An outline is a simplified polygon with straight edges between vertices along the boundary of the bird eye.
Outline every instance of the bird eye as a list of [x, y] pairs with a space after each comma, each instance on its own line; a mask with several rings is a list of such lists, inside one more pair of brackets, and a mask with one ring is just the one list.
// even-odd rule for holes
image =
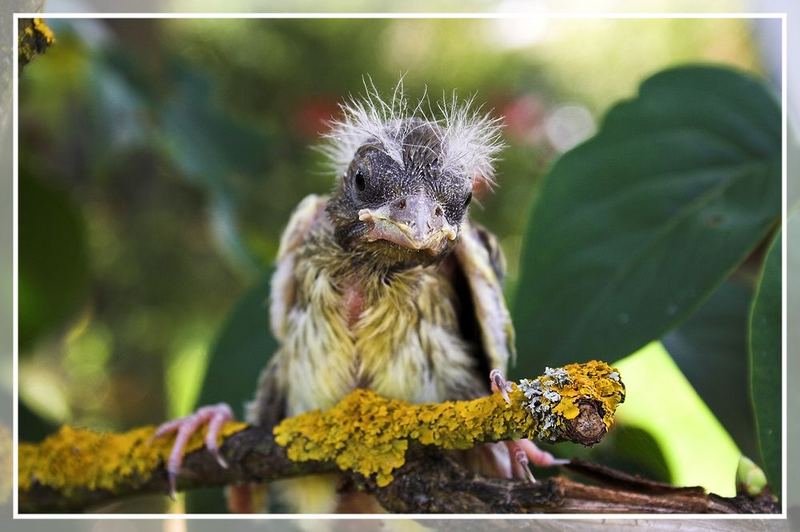
[[366, 187], [366, 183], [363, 171], [360, 169], [355, 172], [354, 180], [356, 188], [360, 191], [364, 191]]
[[470, 191], [467, 196], [464, 202], [464, 207], [466, 207], [470, 204], [472, 197], [472, 192]]

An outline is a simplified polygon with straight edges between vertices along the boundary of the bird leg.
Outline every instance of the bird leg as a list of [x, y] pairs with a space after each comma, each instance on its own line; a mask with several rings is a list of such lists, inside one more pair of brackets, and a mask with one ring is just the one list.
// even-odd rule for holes
[[[511, 458], [511, 475], [507, 478], [514, 478], [527, 479], [532, 482], [536, 482], [529, 464], [530, 463], [538, 467], [550, 467], [568, 464], [570, 460], [556, 458], [550, 453], [539, 448], [530, 439], [522, 439], [502, 442], [506, 447]], [[512, 389], [511, 384], [505, 378], [500, 369], [493, 369], [490, 373], [491, 388], [493, 393], [501, 393], [507, 404], [512, 403], [508, 394]]]
[[221, 455], [217, 443], [217, 438], [224, 423], [233, 419], [233, 413], [229, 405], [222, 403], [201, 407], [194, 413], [187, 416], [166, 422], [159, 426], [152, 437], [152, 439], [158, 438], [171, 433], [177, 433], [166, 466], [170, 489], [170, 497], [175, 498], [177, 476], [184, 458], [186, 445], [191, 437], [203, 424], [207, 423], [205, 438], [205, 447], [216, 459], [221, 467], [227, 468], [228, 464]]

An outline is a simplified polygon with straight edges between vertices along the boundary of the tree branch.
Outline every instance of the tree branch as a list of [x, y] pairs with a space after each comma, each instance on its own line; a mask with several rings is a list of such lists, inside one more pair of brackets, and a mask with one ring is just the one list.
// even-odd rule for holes
[[[380, 488], [375, 481], [357, 473], [345, 473], [354, 486], [375, 496], [386, 509], [394, 513], [741, 513], [777, 513], [781, 510], [769, 497], [753, 498], [741, 495], [730, 499], [707, 493], [701, 488], [678, 488], [634, 477], [576, 460], [567, 467], [573, 471], [591, 476], [603, 484], [591, 485], [560, 476], [535, 483], [481, 477], [462, 467], [451, 454], [435, 448], [415, 445], [408, 452], [406, 463], [394, 473], [394, 482]], [[286, 449], [276, 443], [272, 434], [258, 427], [249, 427], [226, 438], [221, 450], [230, 466], [223, 469], [210, 454], [203, 450], [194, 451], [186, 457], [178, 483], [179, 490], [253, 482], [264, 482], [305, 475], [338, 471], [336, 463], [315, 461], [295, 462], [287, 458]], [[160, 465], [147, 479], [130, 477], [117, 485], [114, 490], [81, 488], [65, 491], [35, 482], [20, 492], [20, 511], [24, 513], [81, 512], [95, 506], [135, 494], [168, 493], [166, 470]]]
[[[298, 476], [339, 471], [352, 486], [375, 496], [388, 511], [399, 513], [681, 512], [698, 513], [778, 512], [771, 499], [725, 498], [707, 494], [700, 488], [676, 488], [582, 462], [574, 462], [568, 468], [599, 481], [599, 485], [584, 484], [562, 476], [535, 483], [481, 477], [461, 466], [453, 449], [467, 449], [481, 443], [526, 437], [593, 444], [600, 440], [612, 422], [615, 409], [625, 396], [617, 372], [603, 363], [593, 362], [551, 370], [537, 379], [511, 386], [508, 405], [500, 394], [467, 401], [420, 406], [386, 399], [366, 390], [356, 390], [328, 412], [311, 412], [285, 420], [272, 431], [231, 422], [223, 429], [221, 451], [230, 467], [224, 469], [203, 447], [202, 434], [194, 435], [178, 479], [178, 490], [252, 482], [259, 483]], [[39, 445], [20, 445], [20, 511], [25, 513], [76, 512], [132, 494], [167, 493], [169, 487], [164, 465], [171, 446], [169, 438], [152, 441], [153, 427], [145, 427], [121, 434], [105, 434], [65, 427]]]
[[52, 32], [42, 19], [37, 18], [31, 19], [20, 19], [19, 22], [17, 42], [18, 42], [18, 67], [20, 72], [35, 56], [44, 53], [49, 46], [55, 41], [54, 36]]

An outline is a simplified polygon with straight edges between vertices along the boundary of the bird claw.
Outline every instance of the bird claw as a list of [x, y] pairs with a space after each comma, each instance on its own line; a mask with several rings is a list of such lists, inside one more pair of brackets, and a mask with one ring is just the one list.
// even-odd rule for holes
[[511, 383], [506, 380], [501, 370], [497, 369], [492, 369], [489, 376], [492, 392], [495, 393], [500, 392], [507, 404], [511, 404], [510, 396], [507, 394], [512, 390]]
[[226, 469], [228, 468], [228, 464], [227, 462], [218, 450], [212, 450], [214, 451], [209, 450], [218, 463], [221, 467]]
[[[512, 469], [516, 472], [522, 471], [522, 474], [526, 477], [529, 482], [533, 483], [537, 482], [530, 467], [528, 458], [525, 451], [517, 442], [510, 441], [506, 443], [513, 461], [512, 464]], [[514, 476], [519, 476], [518, 474]]]
[[186, 445], [193, 434], [198, 431], [203, 424], [208, 424], [204, 440], [206, 449], [212, 454], [220, 466], [224, 468], [229, 466], [220, 453], [217, 443], [217, 438], [224, 423], [233, 419], [233, 413], [230, 407], [224, 403], [201, 407], [194, 413], [184, 417], [166, 422], [159, 426], [151, 437], [151, 441], [171, 433], [177, 433], [166, 465], [169, 485], [169, 496], [175, 501], [177, 478], [184, 458]]

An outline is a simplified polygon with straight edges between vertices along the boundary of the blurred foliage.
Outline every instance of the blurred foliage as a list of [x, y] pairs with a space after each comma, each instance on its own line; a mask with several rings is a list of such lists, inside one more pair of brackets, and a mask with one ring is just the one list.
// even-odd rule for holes
[[[741, 223], [722, 252], [682, 245], [680, 231], [650, 262], [686, 276], [705, 263], [708, 279], [697, 283], [666, 326], [662, 316], [634, 335], [614, 320], [578, 335], [543, 327], [558, 309], [560, 326], [574, 325], [580, 312], [567, 310], [560, 302], [590, 307], [564, 289], [544, 298], [526, 285], [534, 280], [562, 287], [570, 270], [576, 283], [593, 277], [570, 268], [570, 262], [597, 252], [616, 273], [619, 255], [600, 250], [610, 239], [647, 238], [648, 227], [631, 225], [659, 212], [657, 200], [673, 189], [673, 208], [680, 208], [698, 189], [663, 176], [649, 194], [627, 199], [628, 212], [613, 205], [576, 225], [567, 223], [581, 212], [573, 202], [601, 200], [598, 187], [622, 183], [637, 160], [643, 169], [652, 161], [679, 162], [676, 150], [692, 148], [677, 140], [667, 148], [648, 145], [649, 123], [635, 125], [637, 158], [620, 151], [581, 168], [583, 177], [552, 204], [540, 180], [558, 155], [593, 135], [597, 116], [612, 102], [635, 91], [642, 77], [683, 61], [716, 60], [754, 72], [759, 70], [746, 21], [550, 21], [542, 28], [509, 20], [48, 20], [58, 39], [48, 52], [26, 67], [20, 80], [21, 212], [21, 329], [29, 330], [21, 362], [21, 439], [37, 439], [48, 424], [66, 422], [118, 429], [187, 413], [195, 404], [228, 401], [237, 411], [253, 393], [258, 374], [275, 347], [267, 326], [268, 271], [289, 213], [304, 195], [328, 191], [333, 181], [314, 145], [344, 96], [361, 93], [365, 74], [386, 91], [403, 75], [410, 95], [473, 94], [504, 120], [507, 147], [499, 164], [500, 188], [480, 198], [470, 214], [497, 234], [510, 262], [506, 293], [516, 301], [521, 371], [534, 374], [555, 357], [580, 358], [587, 349], [553, 348], [558, 333], [593, 346], [592, 357], [624, 356], [689, 315], [759, 239], [776, 219], [772, 204], [753, 193], [719, 209]], [[727, 474], [727, 462], [708, 460], [706, 468], [676, 454], [684, 427], [705, 457], [733, 446], [679, 373], [652, 356], [638, 358], [629, 371], [645, 380], [648, 367], [664, 373], [663, 390], [682, 389], [685, 412], [656, 426], [629, 419], [596, 452], [599, 459], [658, 478], [714, 485]], [[699, 312], [664, 340], [679, 365], [744, 449], [748, 449], [747, 420], [737, 424], [720, 404], [722, 385], [742, 386], [741, 310], [751, 283], [747, 279], [731, 301], [721, 288]], [[693, 86], [684, 110], [666, 93], [645, 101], [652, 120], [733, 120], [722, 136], [736, 145], [713, 147], [741, 162], [756, 162], [773, 141], [769, 117], [750, 132], [736, 117], [754, 118], [751, 103], [761, 102], [764, 114], [775, 110], [738, 84], [713, 81], [714, 92]], [[550, 183], [577, 157], [635, 123], [630, 107], [617, 109], [596, 139], [565, 156], [551, 171]], [[528, 234], [524, 260], [519, 260], [532, 203], [537, 198], [541, 209], [538, 242]], [[630, 319], [669, 308], [640, 294]], [[650, 278], [616, 285], [621, 295], [632, 286], [671, 291], [661, 279]], [[601, 234], [587, 244], [562, 237], [571, 228], [595, 228]], [[559, 242], [562, 260], [540, 269], [547, 239]], [[716, 109], [712, 92], [741, 98], [734, 113]], [[216, 490], [186, 503], [197, 512], [219, 503]], [[535, 319], [521, 310], [520, 302], [547, 305]], [[24, 315], [22, 307], [41, 301], [36, 294], [46, 294], [48, 304]], [[711, 370], [725, 376], [710, 384], [700, 377]], [[709, 255], [692, 262], [689, 252]], [[699, 471], [696, 477], [685, 475], [687, 466]]]
[[38, 442], [54, 432], [58, 429], [58, 425], [47, 422], [29, 408], [25, 401], [20, 401], [18, 413], [19, 427], [25, 427], [25, 441]]
[[85, 298], [89, 283], [88, 258], [84, 222], [78, 207], [74, 205], [69, 196], [52, 184], [36, 178], [28, 172], [21, 172], [20, 180], [19, 289], [26, 297], [20, 299], [19, 314], [19, 343], [23, 354], [37, 337], [50, 332], [75, 315]]
[[756, 418], [757, 435], [762, 462], [772, 492], [780, 497], [782, 489], [781, 471], [782, 457], [782, 380], [781, 376], [782, 342], [782, 251], [781, 231], [775, 235], [767, 253], [750, 314], [749, 341], [751, 394]]

